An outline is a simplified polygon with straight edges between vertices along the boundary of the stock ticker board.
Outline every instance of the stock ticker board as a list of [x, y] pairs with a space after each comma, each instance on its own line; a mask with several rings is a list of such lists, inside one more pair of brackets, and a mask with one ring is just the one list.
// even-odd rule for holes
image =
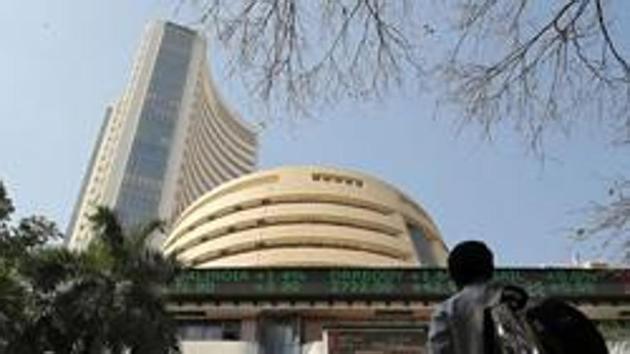
[[[170, 297], [174, 299], [248, 300], [345, 300], [359, 299], [370, 300], [439, 300], [449, 296], [455, 292], [454, 284], [450, 280], [447, 272], [443, 269], [420, 268], [222, 268], [212, 269], [186, 270], [180, 273], [169, 290]], [[526, 288], [531, 296], [554, 296], [567, 299], [618, 300], [630, 301], [630, 269], [611, 269], [509, 268], [496, 270], [495, 280], [505, 283], [515, 284]]]

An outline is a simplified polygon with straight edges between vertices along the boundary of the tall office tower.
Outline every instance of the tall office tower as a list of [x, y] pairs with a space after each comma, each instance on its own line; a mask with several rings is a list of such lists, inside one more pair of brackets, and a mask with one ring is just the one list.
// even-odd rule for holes
[[168, 22], [155, 22], [148, 26], [134, 64], [130, 82], [121, 98], [108, 109], [68, 229], [68, 247], [82, 248], [90, 241], [91, 229], [88, 217], [94, 212], [96, 205], [111, 206], [117, 213], [123, 225], [129, 227], [154, 219], [166, 220], [167, 224], [197, 198], [225, 181], [253, 171], [256, 165], [257, 137], [253, 129], [228, 110], [214, 84], [206, 60], [206, 41], [199, 32]]

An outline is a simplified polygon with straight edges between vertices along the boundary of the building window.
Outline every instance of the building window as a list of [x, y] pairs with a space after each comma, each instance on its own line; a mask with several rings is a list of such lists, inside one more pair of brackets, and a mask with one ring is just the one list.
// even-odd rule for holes
[[222, 339], [228, 341], [236, 341], [240, 340], [241, 336], [241, 325], [240, 321], [227, 321], [223, 322], [222, 331]]
[[178, 329], [180, 339], [184, 341], [209, 341], [213, 340], [218, 341], [238, 341], [241, 337], [241, 322], [237, 320], [227, 320], [223, 321], [195, 321], [183, 322], [179, 324]]
[[417, 255], [422, 265], [429, 266], [436, 265], [438, 264], [436, 256], [434, 252], [432, 243], [426, 236], [424, 230], [420, 227], [414, 224], [409, 223], [407, 227], [415, 249]]
[[351, 186], [362, 188], [364, 183], [362, 180], [356, 178], [345, 176], [329, 174], [319, 173], [315, 173], [311, 175], [312, 181], [319, 182], [323, 181], [324, 182], [333, 182], [337, 184], [344, 184]]
[[259, 324], [260, 332], [260, 344], [263, 349], [264, 353], [285, 354], [292, 354], [299, 353], [301, 340], [300, 329], [300, 320], [296, 317], [281, 317], [277, 318], [263, 318]]

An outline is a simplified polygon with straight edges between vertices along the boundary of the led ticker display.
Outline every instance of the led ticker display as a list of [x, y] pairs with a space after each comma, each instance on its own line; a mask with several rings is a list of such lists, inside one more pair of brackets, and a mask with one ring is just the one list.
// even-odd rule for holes
[[[444, 269], [328, 268], [231, 268], [225, 269], [187, 270], [179, 275], [169, 290], [170, 296], [174, 298], [253, 299], [383, 299], [426, 300], [441, 299], [452, 294], [456, 290]], [[524, 286], [532, 296], [555, 296], [567, 298], [618, 299], [630, 299], [630, 269], [600, 270], [574, 269], [501, 269], [496, 272], [495, 278], [500, 281]]]

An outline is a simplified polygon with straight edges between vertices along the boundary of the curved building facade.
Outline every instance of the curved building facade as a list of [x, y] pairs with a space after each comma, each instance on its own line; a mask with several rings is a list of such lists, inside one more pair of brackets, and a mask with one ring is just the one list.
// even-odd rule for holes
[[206, 57], [207, 47], [205, 37], [198, 32], [169, 22], [157, 21], [148, 26], [133, 66], [131, 79], [122, 97], [109, 109], [92, 157], [68, 230], [68, 245], [73, 248], [85, 247], [91, 236], [89, 217], [99, 204], [115, 209], [123, 225], [129, 227], [158, 219], [170, 222], [196, 199], [222, 183], [253, 171], [256, 164], [257, 138], [254, 129], [227, 109], [211, 77]]
[[224, 184], [199, 198], [180, 215], [163, 245], [166, 254], [173, 254], [186, 265], [198, 268], [224, 267], [274, 266], [444, 266], [447, 252], [436, 225], [424, 210], [395, 188], [373, 177], [345, 170], [317, 167], [285, 167], [247, 175]]

